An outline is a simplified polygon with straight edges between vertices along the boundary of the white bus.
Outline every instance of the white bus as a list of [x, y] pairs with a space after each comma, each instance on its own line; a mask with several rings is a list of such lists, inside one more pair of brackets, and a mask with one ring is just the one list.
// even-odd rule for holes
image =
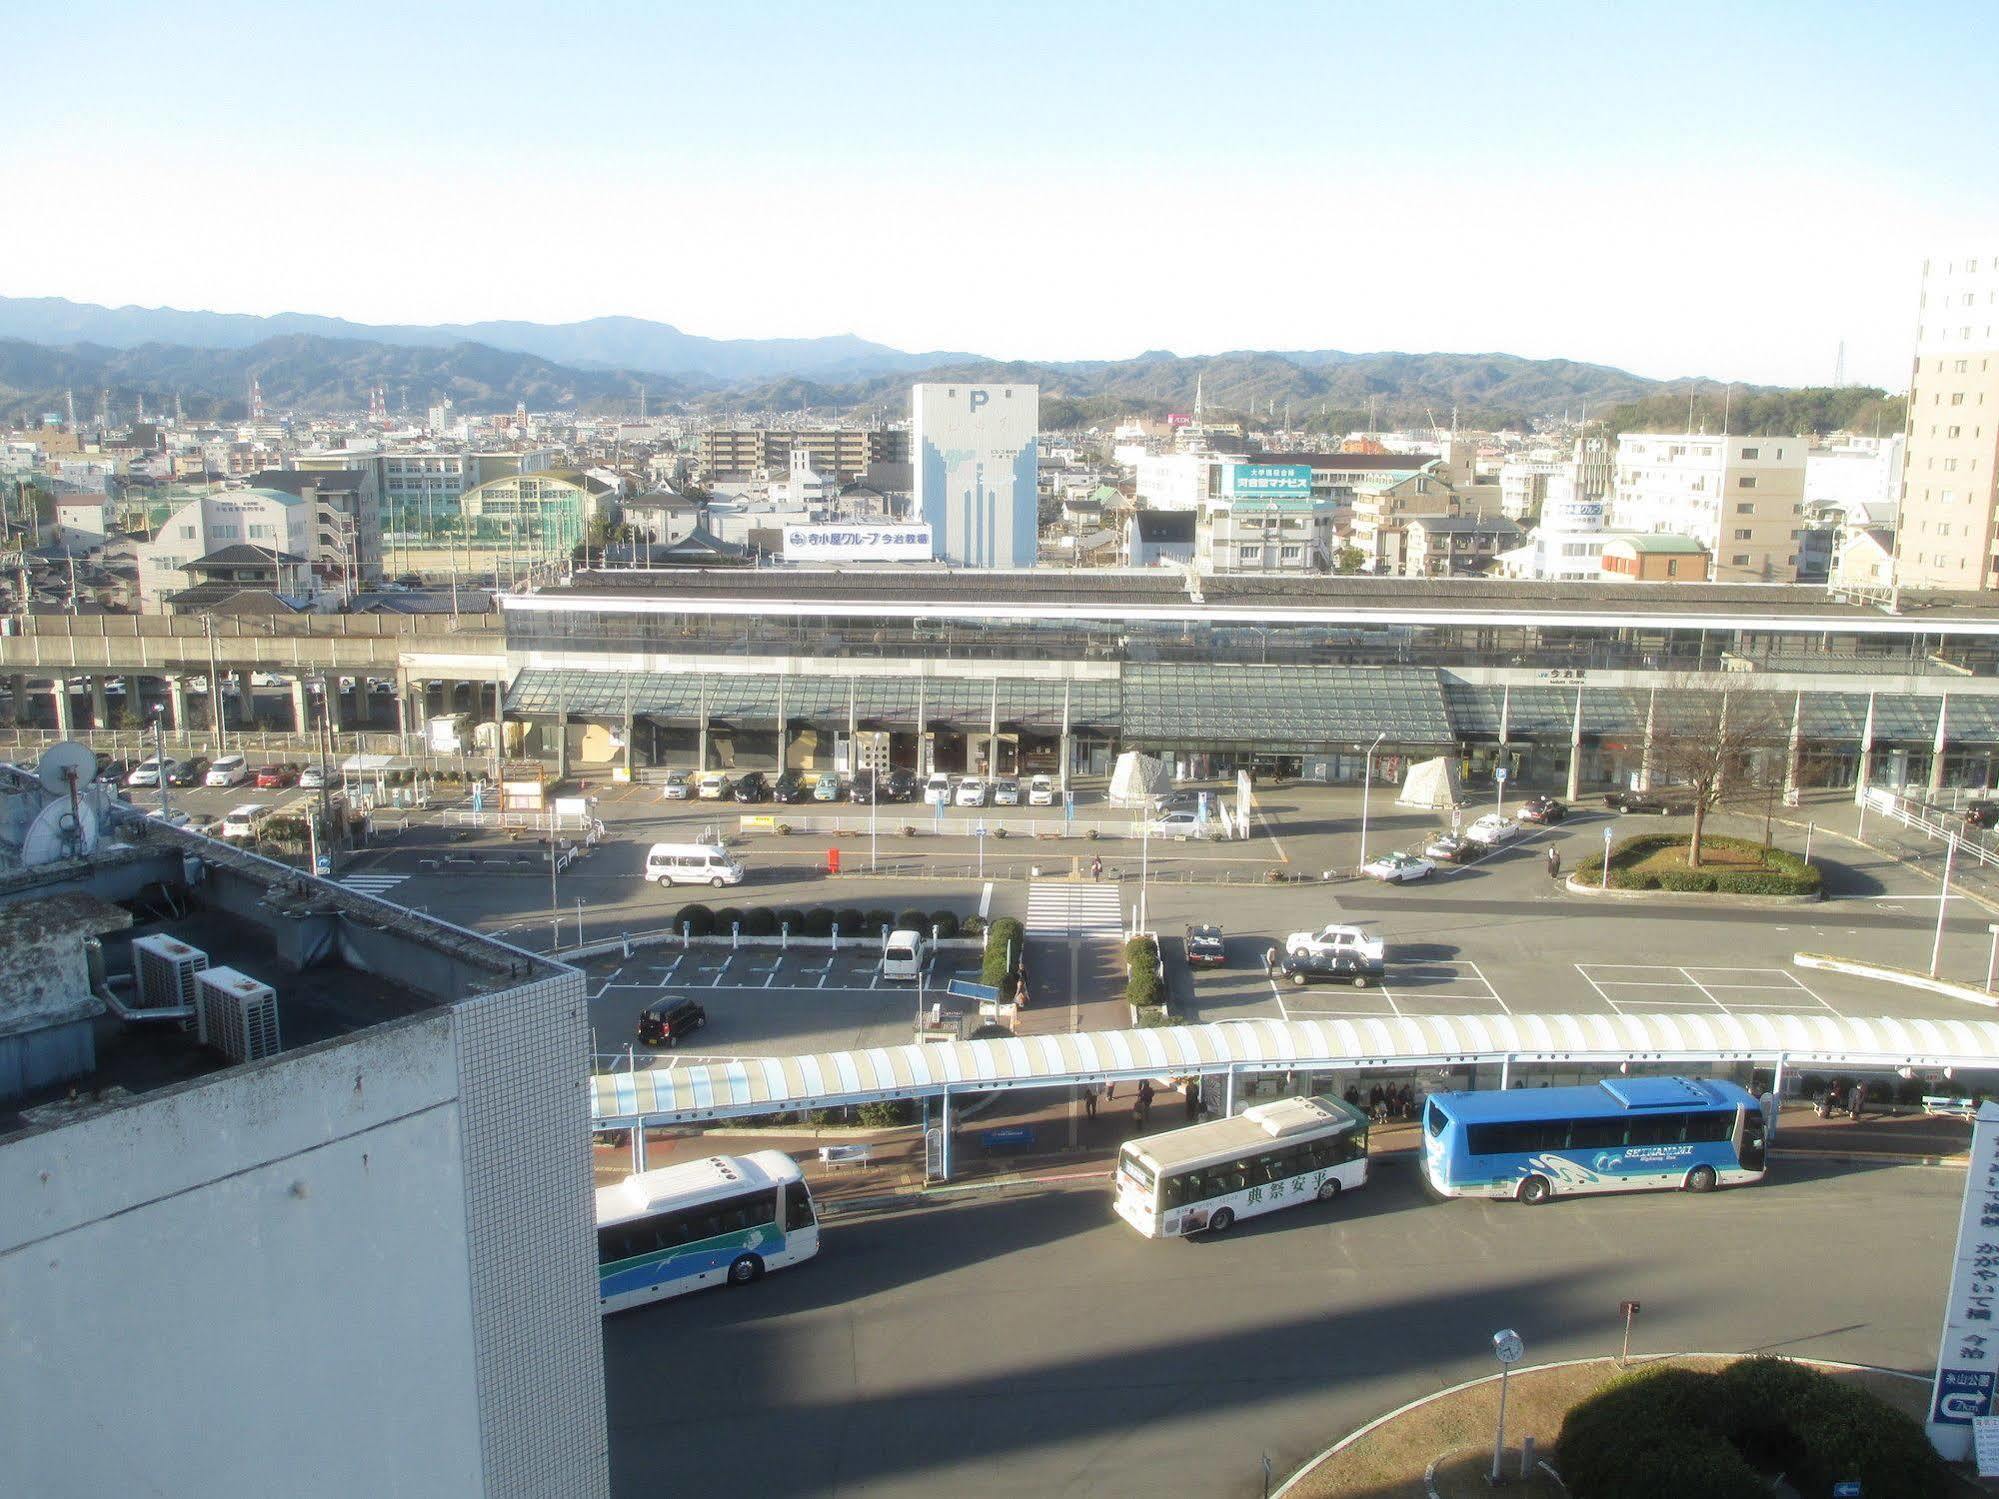
[[747, 1284], [774, 1270], [811, 1258], [819, 1249], [819, 1230], [810, 1193], [794, 1160], [778, 1151], [759, 1151], [743, 1157], [718, 1156], [640, 1173], [596, 1192], [600, 1311], [607, 1314], [716, 1284]]
[[1115, 1212], [1148, 1237], [1172, 1237], [1204, 1231], [1222, 1233], [1238, 1220], [1309, 1200], [1328, 1201], [1367, 1182], [1367, 1117], [1363, 1111], [1332, 1095], [1286, 1099], [1250, 1108], [1236, 1117], [1199, 1124], [1128, 1142], [1121, 1151], [1114, 1184]]

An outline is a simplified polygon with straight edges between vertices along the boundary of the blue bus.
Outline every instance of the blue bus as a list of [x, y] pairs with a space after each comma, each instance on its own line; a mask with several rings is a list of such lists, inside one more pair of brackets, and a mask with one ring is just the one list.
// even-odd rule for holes
[[1737, 1084], [1686, 1077], [1616, 1077], [1592, 1086], [1447, 1093], [1430, 1096], [1423, 1117], [1423, 1169], [1427, 1185], [1440, 1195], [1509, 1198], [1535, 1205], [1554, 1195], [1669, 1188], [1699, 1191], [1762, 1179], [1766, 1165], [1766, 1124], [1757, 1100]]

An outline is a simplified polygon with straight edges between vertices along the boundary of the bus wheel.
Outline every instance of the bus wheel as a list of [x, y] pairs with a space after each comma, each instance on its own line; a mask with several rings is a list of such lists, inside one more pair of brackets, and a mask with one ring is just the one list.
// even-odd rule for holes
[[1693, 1192], [1706, 1192], [1711, 1190], [1717, 1185], [1717, 1174], [1711, 1166], [1701, 1165], [1694, 1168], [1688, 1173], [1685, 1183], [1685, 1190]]
[[1335, 1200], [1339, 1196], [1341, 1189], [1341, 1183], [1336, 1179], [1329, 1178], [1320, 1185], [1316, 1194], [1319, 1201], [1328, 1202]]
[[731, 1285], [744, 1285], [758, 1280], [764, 1272], [764, 1265], [762, 1260], [754, 1254], [744, 1254], [735, 1259], [729, 1267], [728, 1280]]
[[1552, 1194], [1550, 1183], [1543, 1176], [1531, 1175], [1522, 1182], [1517, 1195], [1520, 1202], [1530, 1205], [1538, 1205], [1547, 1201]]
[[1232, 1225], [1235, 1217], [1231, 1209], [1224, 1207], [1214, 1211], [1206, 1225], [1209, 1232], [1218, 1234], [1227, 1232]]

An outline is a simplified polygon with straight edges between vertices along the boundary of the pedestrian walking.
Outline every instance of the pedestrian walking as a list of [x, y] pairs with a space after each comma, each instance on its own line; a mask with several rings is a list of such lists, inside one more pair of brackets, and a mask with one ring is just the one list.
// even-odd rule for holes
[[1851, 1096], [1850, 1119], [1856, 1122], [1861, 1119], [1867, 1096], [1867, 1085], [1863, 1082], [1855, 1084]]
[[1266, 949], [1263, 960], [1266, 977], [1274, 977], [1279, 963], [1279, 953], [1276, 946], [1272, 945]]
[[1103, 870], [1103, 863], [1100, 856], [1093, 856], [1090, 868], [1093, 882], [1100, 881]]
[[1551, 846], [1547, 851], [1547, 866], [1550, 879], [1558, 879], [1560, 875], [1561, 857], [1559, 851]]
[[1097, 1116], [1098, 1106], [1098, 1096], [1094, 1087], [1085, 1091], [1084, 1102], [1086, 1117], [1093, 1119]]

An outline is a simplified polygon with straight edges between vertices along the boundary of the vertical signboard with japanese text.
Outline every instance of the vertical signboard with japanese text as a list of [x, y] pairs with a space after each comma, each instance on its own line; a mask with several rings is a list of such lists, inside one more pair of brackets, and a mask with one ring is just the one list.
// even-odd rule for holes
[[1988, 1102], [1978, 1112], [1970, 1145], [1969, 1166], [1927, 1430], [1933, 1446], [1946, 1460], [1959, 1461], [1970, 1456], [1974, 1420], [1994, 1415], [1995, 1364], [1999, 1364], [1999, 1104]]

